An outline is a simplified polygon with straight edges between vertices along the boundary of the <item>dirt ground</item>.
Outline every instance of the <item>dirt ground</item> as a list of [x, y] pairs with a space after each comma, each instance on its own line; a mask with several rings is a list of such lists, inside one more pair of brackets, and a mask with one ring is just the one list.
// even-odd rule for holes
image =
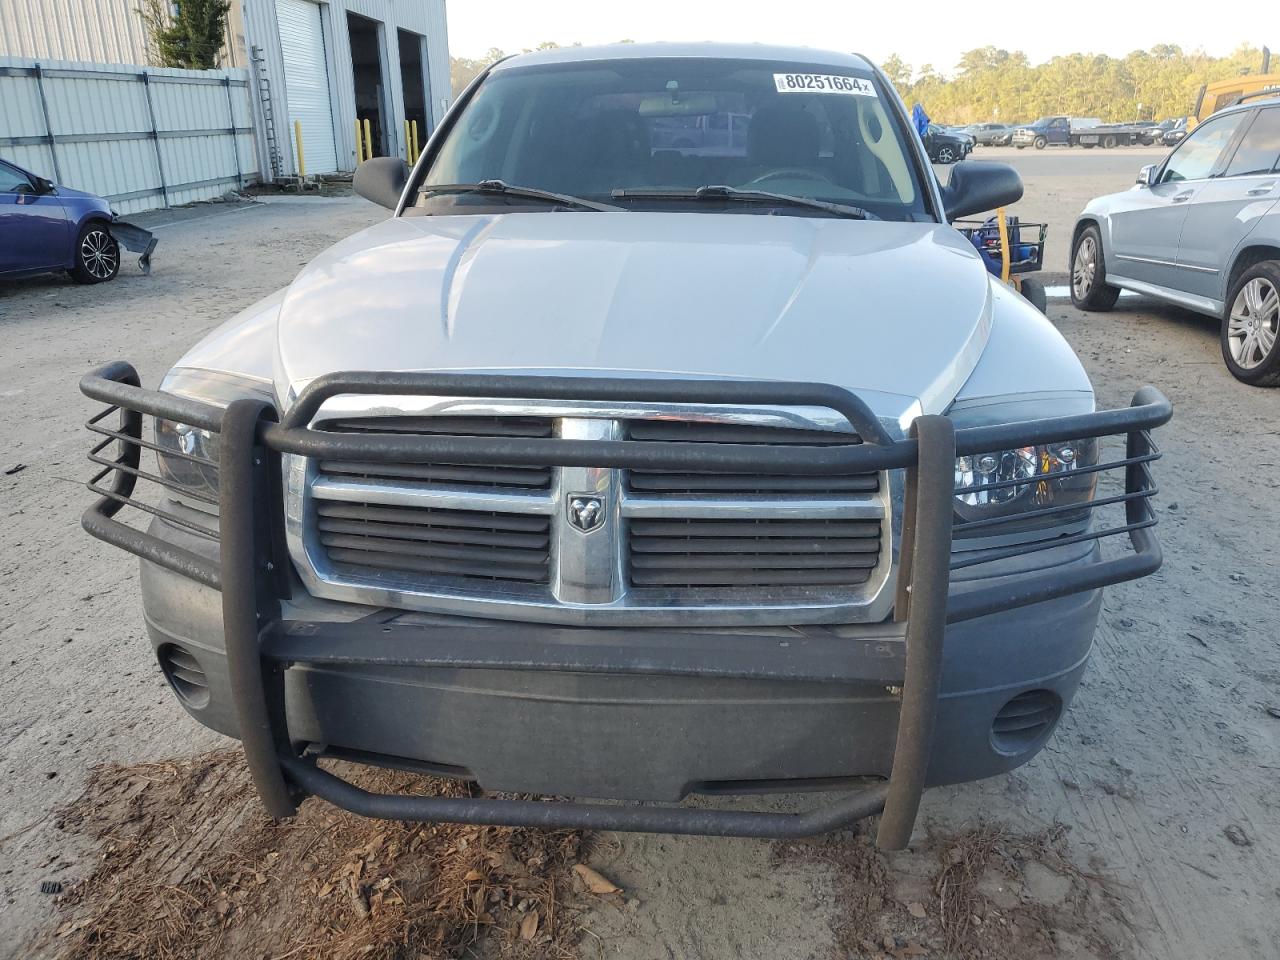
[[[586, 861], [624, 889], [620, 896], [581, 894], [579, 956], [628, 960], [759, 957], [795, 960], [844, 956], [1137, 957], [1280, 957], [1280, 649], [1276, 634], [1280, 439], [1275, 426], [1280, 393], [1243, 387], [1222, 366], [1213, 321], [1127, 297], [1111, 315], [1084, 315], [1051, 300], [1049, 313], [1080, 354], [1105, 405], [1125, 404], [1138, 384], [1157, 383], [1175, 402], [1176, 421], [1158, 435], [1167, 457], [1157, 467], [1165, 568], [1154, 578], [1108, 590], [1093, 660], [1074, 706], [1045, 752], [1011, 776], [927, 793], [913, 850], [880, 858], [858, 834], [783, 846], [756, 841], [605, 835], [587, 839]], [[192, 341], [223, 318], [288, 281], [317, 251], [383, 215], [359, 199], [289, 199], [155, 214], [161, 240], [152, 277], [127, 271], [110, 287], [84, 288], [60, 279], [27, 280], [0, 289], [0, 394], [5, 400], [0, 476], [0, 656], [0, 957], [53, 956], [65, 951], [67, 937], [47, 940], [74, 913], [73, 894], [41, 894], [45, 880], [72, 885], [104, 869], [103, 844], [112, 823], [108, 797], [91, 792], [77, 819], [57, 813], [82, 795], [96, 764], [180, 761], [229, 744], [184, 717], [166, 689], [143, 637], [135, 564], [80, 532], [77, 516], [87, 503], [84, 420], [92, 407], [74, 389], [81, 372], [109, 359], [129, 358], [152, 384]], [[1059, 237], [1088, 196], [1126, 187], [1145, 159], [1139, 150], [1031, 153], [982, 151], [1025, 169], [1029, 196], [1020, 209], [1028, 218], [1047, 217]], [[194, 827], [173, 809], [164, 819], [175, 837]], [[164, 803], [165, 791], [155, 786], [138, 803]], [[797, 807], [813, 801], [786, 797], [776, 804]]]

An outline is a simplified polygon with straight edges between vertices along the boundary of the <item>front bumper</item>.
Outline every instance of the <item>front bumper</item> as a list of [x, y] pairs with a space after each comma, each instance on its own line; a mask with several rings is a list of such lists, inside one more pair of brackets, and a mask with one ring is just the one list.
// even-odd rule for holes
[[[258, 401], [238, 401], [224, 411], [139, 388], [133, 369], [118, 363], [85, 377], [83, 392], [113, 405], [92, 423], [107, 438], [94, 455], [104, 468], [91, 486], [102, 497], [84, 516], [88, 532], [141, 556], [149, 630], [158, 650], [181, 645], [206, 676], [207, 700], [183, 703], [199, 720], [242, 739], [258, 790], [271, 814], [286, 817], [309, 792], [364, 814], [394, 818], [752, 836], [806, 836], [882, 812], [879, 843], [892, 849], [906, 844], [924, 786], [995, 774], [1034, 756], [1074, 691], [1090, 647], [1103, 585], [1145, 575], [1159, 566], [1148, 464], [1157, 457], [1148, 432], [1171, 416], [1168, 402], [1146, 387], [1128, 410], [956, 432], [946, 417], [920, 417], [907, 441], [888, 439], [856, 396], [835, 388], [797, 384], [366, 374], [323, 378], [307, 389], [281, 423]], [[895, 620], [877, 627], [718, 631], [586, 630], [366, 610], [360, 620], [293, 593], [281, 533], [278, 457], [283, 453], [385, 460], [527, 462], [696, 467], [707, 454], [674, 444], [595, 443], [389, 436], [354, 438], [305, 426], [327, 395], [361, 392], [663, 401], [822, 404], [845, 415], [865, 441], [856, 447], [767, 449], [721, 446], [715, 469], [786, 469], [818, 475], [861, 469], [905, 469], [907, 493]], [[955, 455], [1105, 434], [1127, 434], [1126, 456], [1108, 466], [1126, 473], [1123, 526], [1057, 539], [1046, 547], [991, 551], [989, 577], [973, 576], [971, 558], [951, 575], [953, 471]], [[486, 789], [671, 801], [688, 794], [837, 785], [855, 778], [877, 778], [873, 785], [804, 815], [693, 808], [369, 795], [315, 765], [323, 753], [471, 777]], [[164, 511], [148, 533], [126, 527], [113, 517], [125, 505], [158, 512], [132, 496], [137, 479], [162, 480], [138, 468], [144, 413], [220, 432], [220, 543], [178, 533]], [[1030, 695], [1045, 721], [1020, 740], [996, 735], [994, 723]], [[1110, 533], [1128, 535], [1134, 552], [1103, 561], [1096, 541]], [[119, 408], [120, 428], [102, 428], [104, 415]], [[113, 441], [123, 448], [117, 460], [99, 455]]]
[[[905, 663], [902, 624], [852, 629], [813, 627], [711, 631], [564, 628], [383, 611], [359, 621], [298, 624], [272, 640], [269, 656], [287, 663], [284, 680], [290, 740], [331, 756], [394, 758], [394, 763], [472, 780], [485, 790], [670, 802], [689, 795], [846, 786], [854, 778], [887, 778], [892, 769]], [[1007, 772], [1037, 754], [1072, 697], [1090, 651], [1102, 591], [1094, 590], [950, 625], [945, 629], [938, 716], [925, 785], [963, 782]], [[141, 584], [148, 631], [160, 663], [174, 644], [196, 660], [207, 684], [208, 698], [178, 697], [196, 720], [232, 737], [239, 736], [226, 659], [220, 594], [150, 562], [142, 563]], [[992, 739], [996, 718], [1011, 700], [1034, 691], [1050, 706], [1044, 724], [1009, 743]], [[1055, 565], [1060, 575], [1099, 562], [1092, 546]], [[174, 544], [205, 550], [180, 532], [156, 520], [151, 531]], [[330, 603], [309, 614], [341, 615]]]
[[158, 243], [157, 239], [152, 232], [125, 221], [116, 219], [111, 222], [110, 232], [120, 245], [133, 252], [140, 253], [139, 266], [143, 275], [149, 275], [151, 268], [151, 257]]

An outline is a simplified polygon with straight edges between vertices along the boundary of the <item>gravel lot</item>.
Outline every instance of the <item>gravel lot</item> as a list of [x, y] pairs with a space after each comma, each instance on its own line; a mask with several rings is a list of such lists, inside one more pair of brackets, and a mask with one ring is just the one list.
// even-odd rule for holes
[[[1280, 791], [1280, 651], [1275, 632], [1279, 438], [1275, 428], [1278, 393], [1248, 388], [1233, 380], [1222, 365], [1213, 321], [1127, 297], [1111, 315], [1084, 315], [1057, 301], [1048, 311], [1090, 369], [1102, 404], [1121, 405], [1145, 381], [1161, 386], [1176, 404], [1176, 420], [1159, 435], [1167, 457], [1157, 468], [1166, 565], [1157, 577], [1108, 590], [1094, 658], [1074, 707], [1045, 753], [1010, 776], [927, 794], [919, 833], [959, 831], [983, 817], [1028, 835], [1062, 823], [1071, 859], [1119, 897], [1128, 923], [1105, 932], [1117, 954], [1157, 958], [1274, 957], [1280, 938]], [[62, 279], [27, 280], [0, 289], [4, 425], [0, 481], [4, 523], [0, 562], [0, 771], [0, 956], [29, 957], [29, 940], [55, 923], [51, 897], [38, 894], [41, 880], [73, 881], [89, 872], [88, 852], [54, 827], [52, 811], [78, 795], [93, 764], [179, 757], [227, 743], [180, 714], [154, 665], [143, 633], [134, 564], [80, 532], [77, 516], [87, 503], [84, 420], [92, 407], [74, 389], [81, 372], [108, 359], [129, 358], [152, 384], [189, 344], [222, 319], [285, 283], [320, 249], [382, 217], [382, 211], [356, 199], [301, 199], [158, 213], [160, 244], [151, 278], [129, 269], [111, 286], [86, 289]], [[625, 905], [603, 905], [588, 918], [582, 954], [627, 958], [828, 958], [850, 903], [840, 895], [845, 860], [790, 855], [763, 842], [619, 836], [600, 839], [593, 863], [628, 891]], [[1028, 196], [1017, 212], [1051, 222], [1050, 269], [1065, 270], [1065, 233], [1088, 197], [1125, 187], [1157, 151], [986, 151], [979, 157], [1010, 160], [1024, 172]], [[918, 853], [890, 856], [886, 912], [930, 899]], [[1064, 894], [1028, 877], [1015, 898], [1046, 909]], [[1056, 938], [1058, 956], [1093, 957], [1085, 942], [1062, 931]]]

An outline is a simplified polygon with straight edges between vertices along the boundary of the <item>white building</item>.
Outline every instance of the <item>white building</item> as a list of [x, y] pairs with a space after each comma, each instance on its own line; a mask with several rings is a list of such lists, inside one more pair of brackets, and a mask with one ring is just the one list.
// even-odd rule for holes
[[[418, 121], [420, 144], [444, 112], [451, 96], [445, 0], [233, 0], [222, 66], [248, 69], [260, 170], [264, 180], [297, 173], [292, 121], [301, 121], [306, 167], [308, 174], [354, 169], [356, 162], [356, 121], [369, 120], [374, 155], [406, 155], [404, 121]], [[134, 0], [0, 0], [0, 56], [143, 64], [152, 62], [153, 50]]]

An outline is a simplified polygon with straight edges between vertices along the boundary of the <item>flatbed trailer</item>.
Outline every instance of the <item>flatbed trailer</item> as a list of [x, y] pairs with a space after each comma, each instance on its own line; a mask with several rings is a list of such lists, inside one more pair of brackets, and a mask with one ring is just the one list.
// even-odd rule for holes
[[1030, 146], [1040, 149], [1050, 146], [1083, 147], [1087, 149], [1094, 147], [1110, 148], [1148, 142], [1156, 127], [1121, 124], [1092, 125], [1084, 127], [1073, 125], [1071, 118], [1064, 116], [1042, 118], [1035, 123], [1015, 130], [1012, 137], [1012, 144], [1020, 150]]
[[1143, 126], [1120, 124], [1109, 124], [1071, 132], [1072, 141], [1071, 146], [1079, 145], [1087, 149], [1097, 146], [1104, 148], [1152, 143], [1151, 137], [1158, 135], [1158, 128], [1154, 126]]

